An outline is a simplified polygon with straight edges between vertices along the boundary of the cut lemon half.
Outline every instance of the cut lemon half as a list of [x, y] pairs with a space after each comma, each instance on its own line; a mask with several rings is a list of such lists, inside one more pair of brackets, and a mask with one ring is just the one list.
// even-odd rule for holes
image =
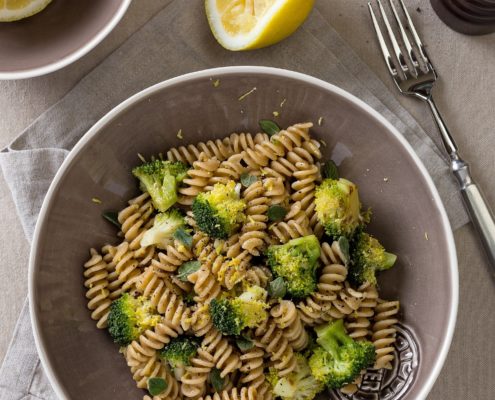
[[7, 22], [16, 21], [25, 18], [29, 17], [43, 10], [52, 0], [0, 0], [0, 22]]
[[314, 5], [314, 0], [205, 0], [206, 13], [212, 32], [219, 43], [227, 49], [236, 51], [262, 48], [276, 43], [291, 35], [304, 21], [308, 16]]

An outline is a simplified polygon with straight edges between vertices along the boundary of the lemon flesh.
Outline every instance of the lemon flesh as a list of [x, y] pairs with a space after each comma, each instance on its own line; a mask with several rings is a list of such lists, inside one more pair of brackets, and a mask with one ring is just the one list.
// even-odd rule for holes
[[43, 10], [52, 0], [0, 0], [0, 22], [7, 22], [16, 21], [24, 18], [29, 17]]
[[314, 6], [314, 0], [205, 0], [206, 13], [212, 32], [219, 43], [227, 49], [236, 51], [262, 48], [276, 43], [291, 35], [306, 19]]

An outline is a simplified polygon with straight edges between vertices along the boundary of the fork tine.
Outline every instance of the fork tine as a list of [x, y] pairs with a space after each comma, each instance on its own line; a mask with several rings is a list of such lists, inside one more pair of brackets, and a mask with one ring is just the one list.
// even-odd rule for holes
[[372, 20], [373, 24], [378, 40], [385, 62], [390, 73], [394, 78], [398, 77], [398, 72], [394, 64], [393, 59], [390, 53], [385, 40], [382, 33], [374, 12], [372, 7], [371, 2], [368, 2], [368, 6], [369, 10]]
[[399, 27], [402, 39], [405, 46], [411, 62], [414, 68], [414, 73], [417, 78], [417, 69], [419, 66], [419, 64], [413, 48], [399, 16], [396, 8], [394, 4], [393, 0], [389, 0], [389, 3], [396, 21]]
[[425, 63], [427, 67], [430, 67], [433, 71], [433, 67], [427, 55], [423, 44], [419, 36], [413, 23], [409, 13], [406, 8], [404, 3], [403, 0], [398, 0], [404, 13], [406, 17], [407, 23], [409, 27], [413, 37], [416, 45], [418, 48], [422, 58]]
[[403, 72], [406, 74], [409, 69], [404, 57], [400, 48], [396, 37], [389, 22], [388, 18], [382, 5], [381, 0], [377, 0], [378, 6], [389, 36], [396, 57]]

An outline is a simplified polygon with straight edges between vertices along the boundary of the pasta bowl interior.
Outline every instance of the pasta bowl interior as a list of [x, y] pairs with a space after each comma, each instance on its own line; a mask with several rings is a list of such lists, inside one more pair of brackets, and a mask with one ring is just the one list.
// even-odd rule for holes
[[[378, 275], [379, 298], [401, 301], [393, 370], [371, 370], [363, 376], [360, 390], [364, 393], [380, 393], [387, 398], [422, 399], [426, 397], [441, 369], [450, 345], [455, 323], [458, 296], [456, 255], [451, 230], [441, 201], [429, 175], [406, 141], [385, 119], [350, 94], [325, 82], [294, 72], [262, 67], [228, 67], [189, 74], [155, 85], [133, 96], [106, 115], [79, 141], [57, 174], [44, 202], [34, 236], [30, 262], [30, 305], [35, 338], [42, 362], [56, 392], [62, 399], [140, 399], [144, 392], [136, 387], [125, 361], [106, 331], [97, 329], [87, 308], [88, 297], [102, 307], [96, 318], [105, 326], [104, 315], [109, 303], [95, 297], [107, 298], [105, 285], [97, 294], [94, 289], [98, 282], [97, 267], [83, 275], [90, 248], [100, 249], [105, 242], [117, 246], [123, 239], [116, 236], [116, 229], [101, 216], [104, 211], [125, 209], [128, 200], [139, 195], [138, 183], [131, 173], [131, 169], [161, 152], [164, 156], [173, 147], [226, 137], [233, 132], [258, 132], [260, 119], [274, 119], [283, 128], [302, 122], [313, 122], [295, 128], [309, 131], [324, 160], [334, 159], [341, 175], [357, 184], [363, 209], [372, 208], [372, 219], [366, 230], [378, 238], [387, 250], [398, 256], [395, 267]], [[382, 321], [387, 319], [387, 310], [374, 309]], [[318, 398], [345, 398], [336, 391]], [[132, 274], [144, 271], [145, 265], [134, 265]], [[210, 172], [216, 174], [219, 166], [214, 166]], [[112, 274], [110, 266], [103, 273]]]

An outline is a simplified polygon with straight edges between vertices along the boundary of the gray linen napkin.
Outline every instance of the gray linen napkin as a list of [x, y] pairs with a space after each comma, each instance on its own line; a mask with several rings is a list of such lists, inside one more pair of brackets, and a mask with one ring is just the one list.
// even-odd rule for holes
[[[0, 165], [13, 196], [26, 236], [31, 239], [40, 207], [51, 180], [68, 152], [86, 131], [111, 108], [141, 89], [168, 78], [196, 70], [227, 65], [266, 65], [290, 69], [306, 73], [333, 83], [361, 98], [388, 119], [409, 141], [423, 161], [432, 176], [445, 204], [453, 227], [458, 228], [468, 221], [455, 185], [441, 154], [429, 137], [379, 80], [353, 52], [326, 21], [325, 14], [331, 10], [320, 4], [312, 14], [308, 23], [289, 39], [271, 48], [245, 53], [233, 53], [225, 51], [213, 40], [204, 17], [202, 7], [191, 7], [178, 0], [170, 0], [161, 11], [83, 79], [57, 103], [45, 112], [0, 154]], [[34, 344], [26, 301], [0, 374], [0, 400], [31, 399], [52, 399], [56, 398], [42, 369]]]

